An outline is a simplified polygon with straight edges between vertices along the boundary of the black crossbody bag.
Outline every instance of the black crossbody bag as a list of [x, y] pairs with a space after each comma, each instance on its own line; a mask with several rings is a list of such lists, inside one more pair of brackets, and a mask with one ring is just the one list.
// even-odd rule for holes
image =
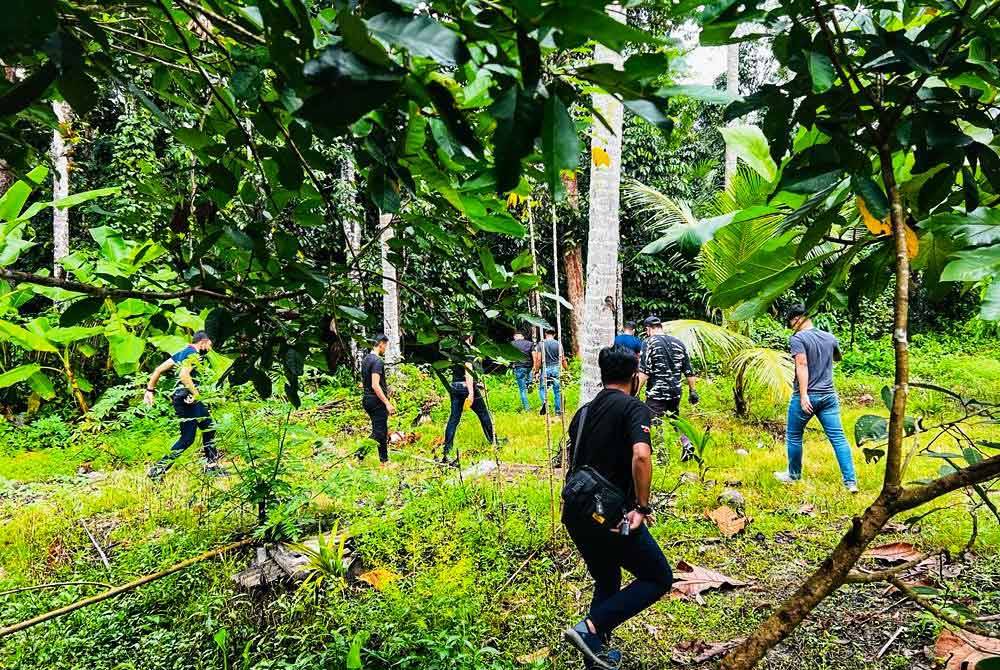
[[561, 495], [564, 503], [563, 514], [564, 519], [588, 520], [598, 526], [609, 530], [617, 528], [627, 511], [627, 498], [624, 492], [589, 465], [575, 465], [586, 462], [582, 457], [582, 436], [589, 405], [581, 409], [580, 420], [576, 435], [575, 445], [574, 464], [567, 476]]

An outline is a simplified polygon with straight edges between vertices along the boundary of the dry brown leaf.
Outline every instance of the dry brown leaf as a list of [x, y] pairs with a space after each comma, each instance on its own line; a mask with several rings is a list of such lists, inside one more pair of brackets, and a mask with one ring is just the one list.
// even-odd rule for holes
[[519, 664], [526, 665], [532, 664], [544, 659], [548, 658], [550, 654], [550, 650], [548, 646], [545, 646], [533, 652], [519, 656], [516, 659]]
[[902, 563], [915, 560], [923, 556], [923, 553], [916, 549], [912, 544], [903, 542], [897, 542], [874, 547], [869, 549], [864, 553], [864, 557], [876, 559], [890, 564], [897, 563]]
[[672, 594], [677, 597], [694, 600], [700, 604], [704, 603], [700, 593], [712, 589], [737, 588], [747, 585], [746, 583], [732, 578], [713, 570], [692, 565], [680, 560], [675, 567]]
[[810, 504], [804, 504], [797, 510], [797, 514], [807, 516], [815, 516], [815, 509], [814, 505]]
[[934, 657], [946, 661], [945, 670], [973, 670], [980, 661], [990, 658], [1000, 658], [1000, 639], [991, 638], [978, 635], [965, 631], [952, 631], [945, 628], [940, 635], [934, 647]]
[[706, 515], [715, 523], [724, 537], [731, 537], [743, 531], [750, 520], [746, 517], [741, 516], [734, 510], [725, 504], [713, 510]]
[[399, 575], [383, 568], [377, 568], [359, 575], [358, 579], [369, 584], [377, 590], [381, 591], [385, 589], [387, 585], [396, 580], [399, 579]]
[[681, 642], [673, 648], [671, 657], [675, 664], [684, 666], [709, 662], [723, 655], [741, 643], [746, 638], [739, 638], [730, 641], [714, 643], [710, 643], [699, 640]]

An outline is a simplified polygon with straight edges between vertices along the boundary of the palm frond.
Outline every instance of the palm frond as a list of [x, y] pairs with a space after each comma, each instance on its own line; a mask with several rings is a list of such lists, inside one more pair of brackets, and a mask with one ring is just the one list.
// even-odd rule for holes
[[677, 246], [681, 251], [697, 251], [706, 240], [710, 239], [714, 229], [706, 225], [694, 215], [689, 203], [671, 198], [658, 190], [635, 180], [627, 180], [623, 186], [623, 204], [634, 211], [637, 216], [652, 230], [661, 234], [659, 238], [646, 246], [641, 253], [655, 254]]
[[787, 402], [791, 396], [794, 373], [794, 364], [786, 353], [774, 349], [759, 347], [752, 347], [740, 351], [730, 362], [737, 384], [741, 384], [745, 390], [753, 393], [745, 393], [746, 396], [767, 396], [777, 403]]
[[710, 240], [703, 244], [698, 258], [701, 266], [699, 277], [706, 288], [712, 290], [727, 279], [737, 273], [756, 252], [776, 235], [780, 227], [780, 215], [768, 215], [760, 217], [733, 222], [719, 228]]
[[729, 184], [706, 203], [706, 213], [714, 215], [733, 213], [754, 206], [765, 204], [771, 189], [771, 184], [758, 173], [741, 163], [730, 180]]
[[676, 320], [663, 323], [664, 332], [682, 341], [691, 357], [703, 361], [725, 361], [730, 359], [740, 351], [747, 348], [752, 347], [752, 341], [745, 336], [721, 326], [700, 320]]

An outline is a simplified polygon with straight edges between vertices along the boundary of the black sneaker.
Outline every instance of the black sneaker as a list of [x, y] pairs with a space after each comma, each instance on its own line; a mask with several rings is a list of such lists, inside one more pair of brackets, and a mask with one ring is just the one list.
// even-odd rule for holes
[[[622, 652], [620, 650], [612, 648], [607, 648], [598, 656], [616, 668], [620, 667], [623, 656]], [[585, 668], [589, 670], [596, 667], [591, 663], [585, 661]]]
[[602, 670], [617, 670], [617, 666], [612, 664], [609, 660], [603, 642], [599, 636], [590, 632], [585, 620], [564, 631], [564, 638], [582, 654], [587, 668], [596, 668]]
[[542, 416], [546, 415], [547, 411], [547, 407], [544, 403], [539, 410], [539, 415]]

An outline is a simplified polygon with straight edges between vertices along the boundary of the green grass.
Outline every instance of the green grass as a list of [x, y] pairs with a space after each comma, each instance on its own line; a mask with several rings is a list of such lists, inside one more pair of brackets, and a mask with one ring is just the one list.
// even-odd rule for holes
[[[384, 567], [400, 577], [383, 592], [359, 586], [319, 593], [279, 592], [255, 599], [234, 591], [229, 577], [248, 563], [244, 554], [206, 563], [118, 598], [0, 641], [4, 668], [219, 668], [342, 668], [355, 636], [363, 635], [365, 668], [515, 668], [518, 657], [548, 646], [550, 658], [536, 667], [576, 668], [579, 660], [560, 643], [559, 630], [586, 610], [591, 586], [583, 564], [554, 520], [548, 460], [564, 433], [561, 420], [521, 412], [512, 376], [488, 379], [502, 462], [537, 467], [465, 482], [426, 461], [436, 455], [448, 408], [443, 402], [432, 411], [433, 422], [416, 428], [420, 441], [394, 453], [390, 469], [378, 469], [373, 453], [360, 463], [349, 454], [367, 443], [367, 422], [352, 389], [315, 387], [294, 417], [288, 444], [290, 494], [305, 502], [295, 515], [303, 533], [336, 523], [357, 530], [357, 550], [366, 568]], [[737, 421], [731, 413], [731, 389], [725, 377], [702, 381], [702, 404], [682, 409], [697, 425], [713, 430], [706, 481], [685, 483], [660, 510], [653, 532], [673, 565], [682, 560], [718, 570], [749, 583], [747, 589], [705, 595], [705, 605], [667, 598], [617, 632], [633, 669], [666, 667], [676, 644], [688, 640], [720, 641], [744, 635], [823, 558], [879, 489], [882, 464], [868, 464], [855, 452], [862, 494], [853, 497], [843, 489], [830, 446], [814, 422], [805, 439], [805, 481], [788, 487], [777, 483], [770, 473], [784, 468], [783, 406], [760, 404], [749, 421]], [[233, 478], [212, 481], [200, 475], [196, 452], [185, 455], [160, 487], [149, 484], [143, 470], [173, 443], [174, 421], [163, 416], [140, 420], [130, 429], [82, 434], [68, 447], [10, 453], [0, 458], [0, 590], [34, 583], [81, 580], [123, 583], [223, 543], [254, 527], [254, 510], [232, 499]], [[895, 668], [903, 656], [869, 660], [889, 635], [866, 618], [866, 633], [846, 647], [842, 620], [889, 605], [881, 587], [848, 587], [823, 606], [768, 662], [775, 668]], [[985, 613], [998, 605], [1000, 526], [981, 511], [974, 579], [957, 580], [950, 585]], [[967, 540], [972, 523], [961, 505], [929, 516], [918, 535], [884, 537], [957, 552]], [[94, 592], [89, 586], [0, 597], [0, 621], [11, 624]], [[885, 379], [857, 374], [839, 378], [847, 432], [863, 413], [886, 413], [878, 394]], [[706, 516], [727, 487], [741, 491], [751, 523], [742, 535], [724, 540]], [[241, 390], [252, 442], [263, 451], [276, 445], [284, 409], [279, 403], [255, 403]], [[947, 366], [966, 392], [985, 398], [1000, 398], [1000, 374], [983, 361], [960, 357]], [[677, 462], [676, 436], [668, 429], [656, 432], [654, 489], [662, 495], [696, 466]], [[392, 428], [406, 430], [422, 402], [444, 393], [432, 380], [408, 377], [398, 382], [406, 390]], [[465, 413], [456, 442], [466, 464], [494, 456], [473, 414]], [[223, 448], [233, 454], [242, 433], [239, 405], [231, 398], [215, 405]], [[911, 648], [928, 643], [937, 627], [910, 610], [904, 620]], [[949, 409], [938, 398], [915, 391], [912, 406], [932, 421]], [[909, 480], [935, 475], [940, 462], [918, 457], [906, 474]], [[108, 553], [112, 570], [103, 568], [83, 527], [84, 522]], [[75, 474], [83, 463], [107, 474], [102, 480]], [[570, 406], [576, 405], [576, 383], [564, 384]], [[813, 505], [813, 515], [799, 514], [802, 505]]]

